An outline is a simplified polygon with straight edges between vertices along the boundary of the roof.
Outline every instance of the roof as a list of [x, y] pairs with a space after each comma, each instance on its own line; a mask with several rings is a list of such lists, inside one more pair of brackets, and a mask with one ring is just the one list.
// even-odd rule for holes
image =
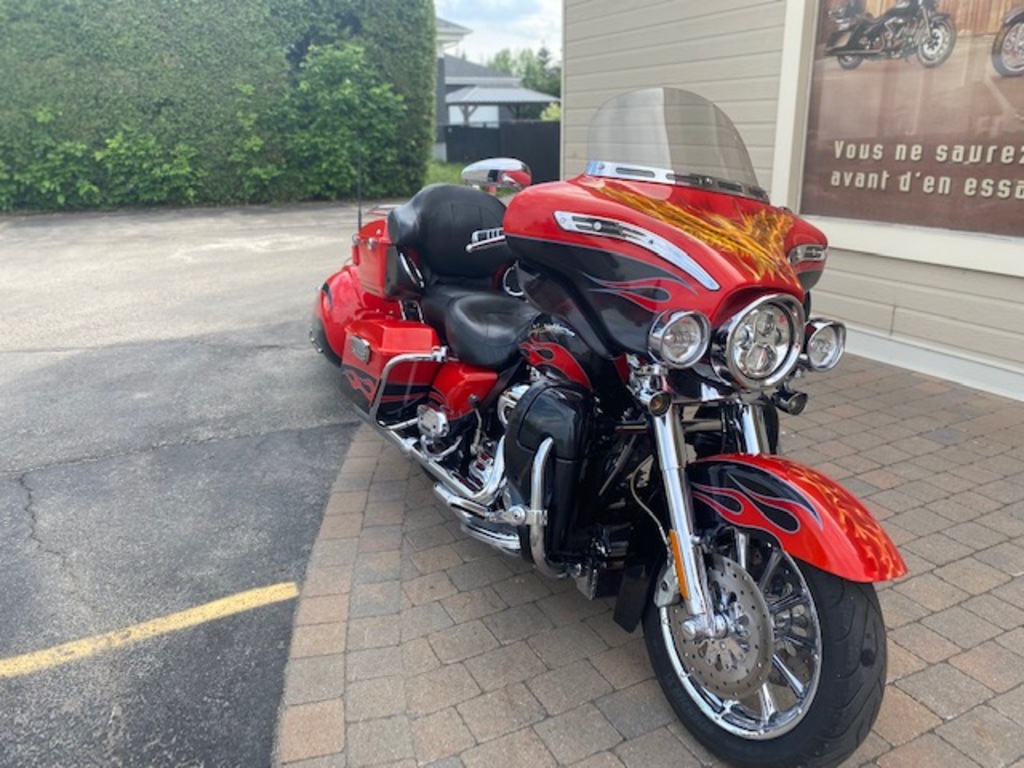
[[439, 18], [435, 18], [435, 24], [436, 32], [435, 36], [436, 44], [436, 49], [439, 56], [443, 53], [444, 49], [458, 44], [461, 40], [472, 32], [472, 30], [449, 21]]
[[447, 104], [453, 106], [494, 105], [544, 104], [559, 102], [559, 98], [520, 86], [503, 87], [499, 86], [470, 86], [459, 89], [448, 94], [446, 98]]
[[464, 36], [469, 34], [473, 31], [468, 28], [441, 18], [436, 16], [435, 20], [436, 24], [436, 29], [438, 33], [453, 34]]
[[505, 72], [471, 62], [459, 57], [446, 54], [444, 60], [445, 84], [450, 86], [455, 85], [500, 85], [519, 86], [520, 78]]

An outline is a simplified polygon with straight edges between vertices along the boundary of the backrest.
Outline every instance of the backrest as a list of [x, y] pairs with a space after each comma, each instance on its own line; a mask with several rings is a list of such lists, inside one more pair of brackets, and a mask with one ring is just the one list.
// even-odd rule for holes
[[468, 254], [465, 249], [474, 231], [501, 227], [506, 208], [501, 201], [477, 189], [455, 185], [435, 184], [425, 187], [407, 202], [389, 213], [387, 224], [389, 237], [392, 243], [403, 250], [410, 249], [419, 257], [421, 267], [438, 276], [479, 278], [493, 275], [503, 266], [512, 262], [513, 257], [506, 245], [485, 249]]

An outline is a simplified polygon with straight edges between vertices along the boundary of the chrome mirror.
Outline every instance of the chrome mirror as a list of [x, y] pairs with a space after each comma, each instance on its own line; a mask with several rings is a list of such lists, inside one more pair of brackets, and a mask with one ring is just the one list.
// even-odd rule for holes
[[490, 158], [474, 162], [462, 169], [461, 176], [463, 182], [477, 187], [491, 190], [504, 189], [515, 191], [519, 191], [530, 185], [532, 181], [532, 177], [529, 167], [522, 161], [512, 158]]

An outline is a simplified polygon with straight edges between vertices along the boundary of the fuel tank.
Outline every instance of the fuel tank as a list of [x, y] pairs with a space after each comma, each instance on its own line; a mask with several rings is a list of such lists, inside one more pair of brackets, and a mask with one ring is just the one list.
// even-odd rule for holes
[[522, 191], [511, 200], [504, 222], [505, 235], [520, 264], [520, 283], [530, 299], [545, 313], [564, 318], [585, 336], [587, 342], [610, 357], [626, 352], [646, 353], [650, 325], [662, 311], [695, 310], [707, 315], [713, 326], [722, 323], [757, 293], [784, 292], [802, 301], [809, 281], [798, 273], [824, 266], [804, 263], [794, 267], [788, 256], [797, 245], [825, 245], [825, 235], [787, 210], [748, 197], [682, 186], [584, 175], [568, 181], [539, 185]]

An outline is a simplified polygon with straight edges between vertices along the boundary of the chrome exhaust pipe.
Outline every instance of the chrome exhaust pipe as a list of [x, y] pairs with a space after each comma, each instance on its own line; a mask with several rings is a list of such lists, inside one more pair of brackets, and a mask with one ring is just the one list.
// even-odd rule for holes
[[518, 530], [512, 526], [493, 519], [494, 515], [489, 509], [452, 493], [439, 483], [434, 486], [435, 495], [455, 513], [462, 523], [462, 530], [470, 536], [510, 554], [518, 554], [521, 548]]
[[465, 512], [479, 518], [485, 519], [492, 515], [490, 508], [471, 500], [457, 495], [440, 483], [435, 483], [433, 487], [436, 496], [451, 509]]

